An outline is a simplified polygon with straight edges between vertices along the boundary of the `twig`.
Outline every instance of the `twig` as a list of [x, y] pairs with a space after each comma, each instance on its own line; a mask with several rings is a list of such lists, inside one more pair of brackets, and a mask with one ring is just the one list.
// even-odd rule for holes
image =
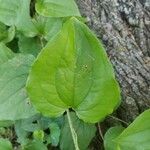
[[129, 124], [127, 122], [120, 119], [116, 117], [110, 115], [109, 117], [110, 117], [123, 123], [127, 125], [128, 127]]
[[102, 139], [103, 141], [104, 139], [104, 138], [101, 128], [100, 123], [98, 123], [98, 130], [100, 135]]

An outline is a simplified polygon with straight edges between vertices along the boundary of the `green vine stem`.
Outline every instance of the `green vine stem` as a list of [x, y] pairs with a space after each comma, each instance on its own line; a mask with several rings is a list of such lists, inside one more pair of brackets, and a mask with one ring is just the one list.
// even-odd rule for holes
[[101, 138], [104, 142], [104, 138], [101, 128], [100, 123], [98, 123], [98, 130]]
[[121, 122], [128, 126], [130, 124], [114, 116], [110, 115], [108, 116], [113, 119]]
[[69, 126], [70, 128], [73, 141], [74, 142], [75, 150], [80, 150], [78, 144], [77, 135], [73, 127], [73, 126], [70, 115], [69, 110], [67, 110], [67, 115]]

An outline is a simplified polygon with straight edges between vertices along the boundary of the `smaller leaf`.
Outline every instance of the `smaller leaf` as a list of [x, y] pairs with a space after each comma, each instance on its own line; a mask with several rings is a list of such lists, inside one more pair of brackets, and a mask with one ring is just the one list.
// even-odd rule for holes
[[52, 122], [56, 121], [50, 118], [41, 116], [40, 114], [37, 114], [29, 118], [20, 120], [16, 122], [20, 122], [20, 126], [21, 126], [23, 130], [30, 132], [33, 132], [37, 130], [44, 130], [50, 127], [49, 126]]
[[15, 56], [15, 55], [9, 48], [4, 45], [6, 44], [0, 43], [0, 66], [3, 62], [4, 63]]
[[17, 142], [21, 144], [21, 145], [25, 145], [29, 142], [28, 135], [29, 137], [29, 132], [26, 131], [22, 128], [21, 123], [20, 121], [16, 121], [15, 124], [15, 131], [17, 135], [18, 139], [17, 137]]
[[37, 130], [33, 132], [33, 136], [35, 140], [38, 140], [43, 141], [44, 137], [44, 133], [43, 130]]
[[6, 139], [0, 138], [0, 150], [13, 150], [12, 145], [13, 144], [9, 143], [11, 142]]
[[40, 41], [41, 40], [37, 37], [32, 38], [23, 36], [21, 33], [18, 37], [19, 39], [18, 43], [19, 49], [20, 52], [26, 54], [34, 54], [32, 55], [37, 56], [40, 51], [42, 48]]
[[33, 132], [40, 129], [37, 121], [39, 119], [39, 115], [37, 114], [35, 115], [30, 117], [26, 119], [22, 119], [17, 121], [16, 123], [19, 124], [20, 127], [27, 132]]
[[53, 122], [52, 124], [51, 122], [49, 129], [50, 127], [50, 139], [51, 143], [53, 146], [57, 146], [59, 142], [60, 134], [60, 129], [57, 123]]
[[6, 25], [9, 26], [16, 26], [18, 31], [19, 31], [25, 35], [29, 37], [34, 37], [37, 33], [37, 31], [30, 16], [30, 4], [31, 0], [0, 0], [0, 21]]
[[6, 134], [7, 131], [8, 130], [3, 127], [0, 127], [0, 136], [2, 136]]
[[[124, 130], [119, 127], [116, 127], [111, 129], [106, 133], [105, 138], [105, 148], [108, 148], [105, 150], [149, 150], [150, 148], [150, 113], [150, 109], [148, 109], [135, 119], [136, 120], [132, 123], [125, 129]], [[108, 146], [108, 142], [109, 144], [109, 145], [113, 144], [113, 146]], [[120, 135], [119, 133], [120, 131]]]
[[128, 149], [137, 150], [149, 150], [150, 146], [150, 114], [150, 109], [148, 109], [137, 117], [134, 122], [129, 125], [129, 127], [124, 130], [115, 140], [118, 144], [118, 146], [120, 149], [121, 150], [130, 150]]
[[18, 30], [23, 34], [28, 37], [32, 37], [36, 36], [38, 32], [35, 26], [33, 21], [30, 16], [30, 6], [31, 0], [19, 0], [19, 2], [18, 1], [18, 0], [17, 1], [17, 3], [19, 3], [18, 5], [19, 9], [17, 12], [18, 13], [17, 17], [17, 21], [16, 24], [17, 30]]
[[[9, 120], [14, 121], [20, 119], [27, 118], [36, 114], [37, 112], [32, 106], [29, 102], [29, 98], [27, 96], [25, 88], [25, 85], [30, 67], [34, 59], [35, 58], [31, 55], [19, 55], [21, 54], [17, 55], [11, 59], [8, 59], [8, 57], [3, 57], [4, 63], [3, 61], [1, 65], [0, 63], [0, 98], [1, 96], [0, 101], [1, 105], [0, 106], [0, 120], [4, 121], [5, 120]], [[7, 56], [9, 56], [8, 55], [4, 55]], [[10, 57], [10, 52], [9, 54]]]
[[[79, 120], [75, 114], [76, 113], [70, 113], [71, 118], [73, 126], [73, 129], [74, 127], [76, 134], [77, 132], [78, 142], [80, 150], [87, 150], [89, 144], [92, 139], [95, 135], [96, 129], [95, 125], [86, 123], [82, 122], [84, 121]], [[70, 128], [68, 122], [67, 116], [65, 116], [65, 121], [64, 125], [61, 130], [60, 142], [60, 146], [61, 150], [74, 150], [75, 148], [74, 149], [74, 144], [72, 138]]]
[[59, 18], [49, 18], [46, 24], [45, 25], [45, 38], [48, 42], [49, 41], [57, 35], [61, 29], [62, 28], [63, 20]]
[[6, 120], [4, 121], [0, 121], [0, 127], [8, 127], [14, 124], [14, 122], [12, 121]]
[[0, 22], [0, 42], [7, 43], [13, 40], [13, 39], [15, 35], [15, 28], [16, 27], [12, 26], [9, 28], [7, 28], [4, 24]]
[[17, 19], [17, 12], [19, 8], [17, 6], [17, 0], [9, 1], [11, 0], [0, 0], [0, 21], [9, 26], [14, 25]]
[[60, 0], [37, 0], [36, 7], [36, 11], [41, 15], [48, 17], [61, 17], [76, 16], [80, 16], [80, 13], [75, 2], [73, 1], [75, 0], [62, 0], [64, 1]]
[[1, 41], [4, 43], [8, 43], [12, 41], [15, 36], [15, 27], [13, 26], [8, 29], [6, 35], [8, 36], [6, 38]]
[[23, 150], [47, 150], [47, 147], [39, 140], [34, 140], [30, 142], [25, 146], [24, 146]]
[[0, 24], [0, 41], [4, 39], [5, 37], [6, 39], [6, 37], [7, 33], [6, 35], [7, 27], [5, 25], [5, 23], [4, 25], [1, 21]]
[[63, 19], [61, 18], [50, 18], [41, 16], [37, 16], [34, 22], [34, 23], [38, 31], [38, 34], [43, 37], [48, 41], [52, 39], [52, 37], [53, 39], [56, 34], [57, 36], [57, 33], [61, 30], [63, 22]]
[[125, 129], [121, 126], [115, 126], [117, 127], [113, 127], [109, 129], [106, 133], [104, 137], [104, 144], [105, 150], [117, 150], [117, 143], [114, 142], [114, 139]]

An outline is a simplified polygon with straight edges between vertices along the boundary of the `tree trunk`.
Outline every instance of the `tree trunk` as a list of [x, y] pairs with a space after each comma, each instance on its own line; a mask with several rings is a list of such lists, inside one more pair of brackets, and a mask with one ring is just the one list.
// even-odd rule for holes
[[89, 27], [91, 28], [102, 41], [109, 57], [114, 67], [118, 81], [119, 81], [122, 92], [122, 103], [118, 110], [118, 117], [128, 122], [132, 121], [138, 115], [146, 109], [150, 107], [150, 45], [150, 0], [77, 0], [78, 5], [82, 15], [86, 17], [88, 22]]

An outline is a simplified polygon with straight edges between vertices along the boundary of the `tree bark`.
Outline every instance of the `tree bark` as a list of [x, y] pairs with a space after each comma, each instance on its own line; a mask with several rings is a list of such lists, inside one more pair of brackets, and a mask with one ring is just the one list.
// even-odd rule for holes
[[150, 1], [148, 0], [77, 0], [78, 5], [82, 16], [86, 17], [88, 22], [89, 27], [95, 32], [99, 39], [101, 39], [103, 43], [109, 57], [114, 67], [118, 81], [119, 81], [122, 93], [122, 103], [118, 110], [118, 117], [130, 123], [138, 115], [146, 109], [150, 107]]

